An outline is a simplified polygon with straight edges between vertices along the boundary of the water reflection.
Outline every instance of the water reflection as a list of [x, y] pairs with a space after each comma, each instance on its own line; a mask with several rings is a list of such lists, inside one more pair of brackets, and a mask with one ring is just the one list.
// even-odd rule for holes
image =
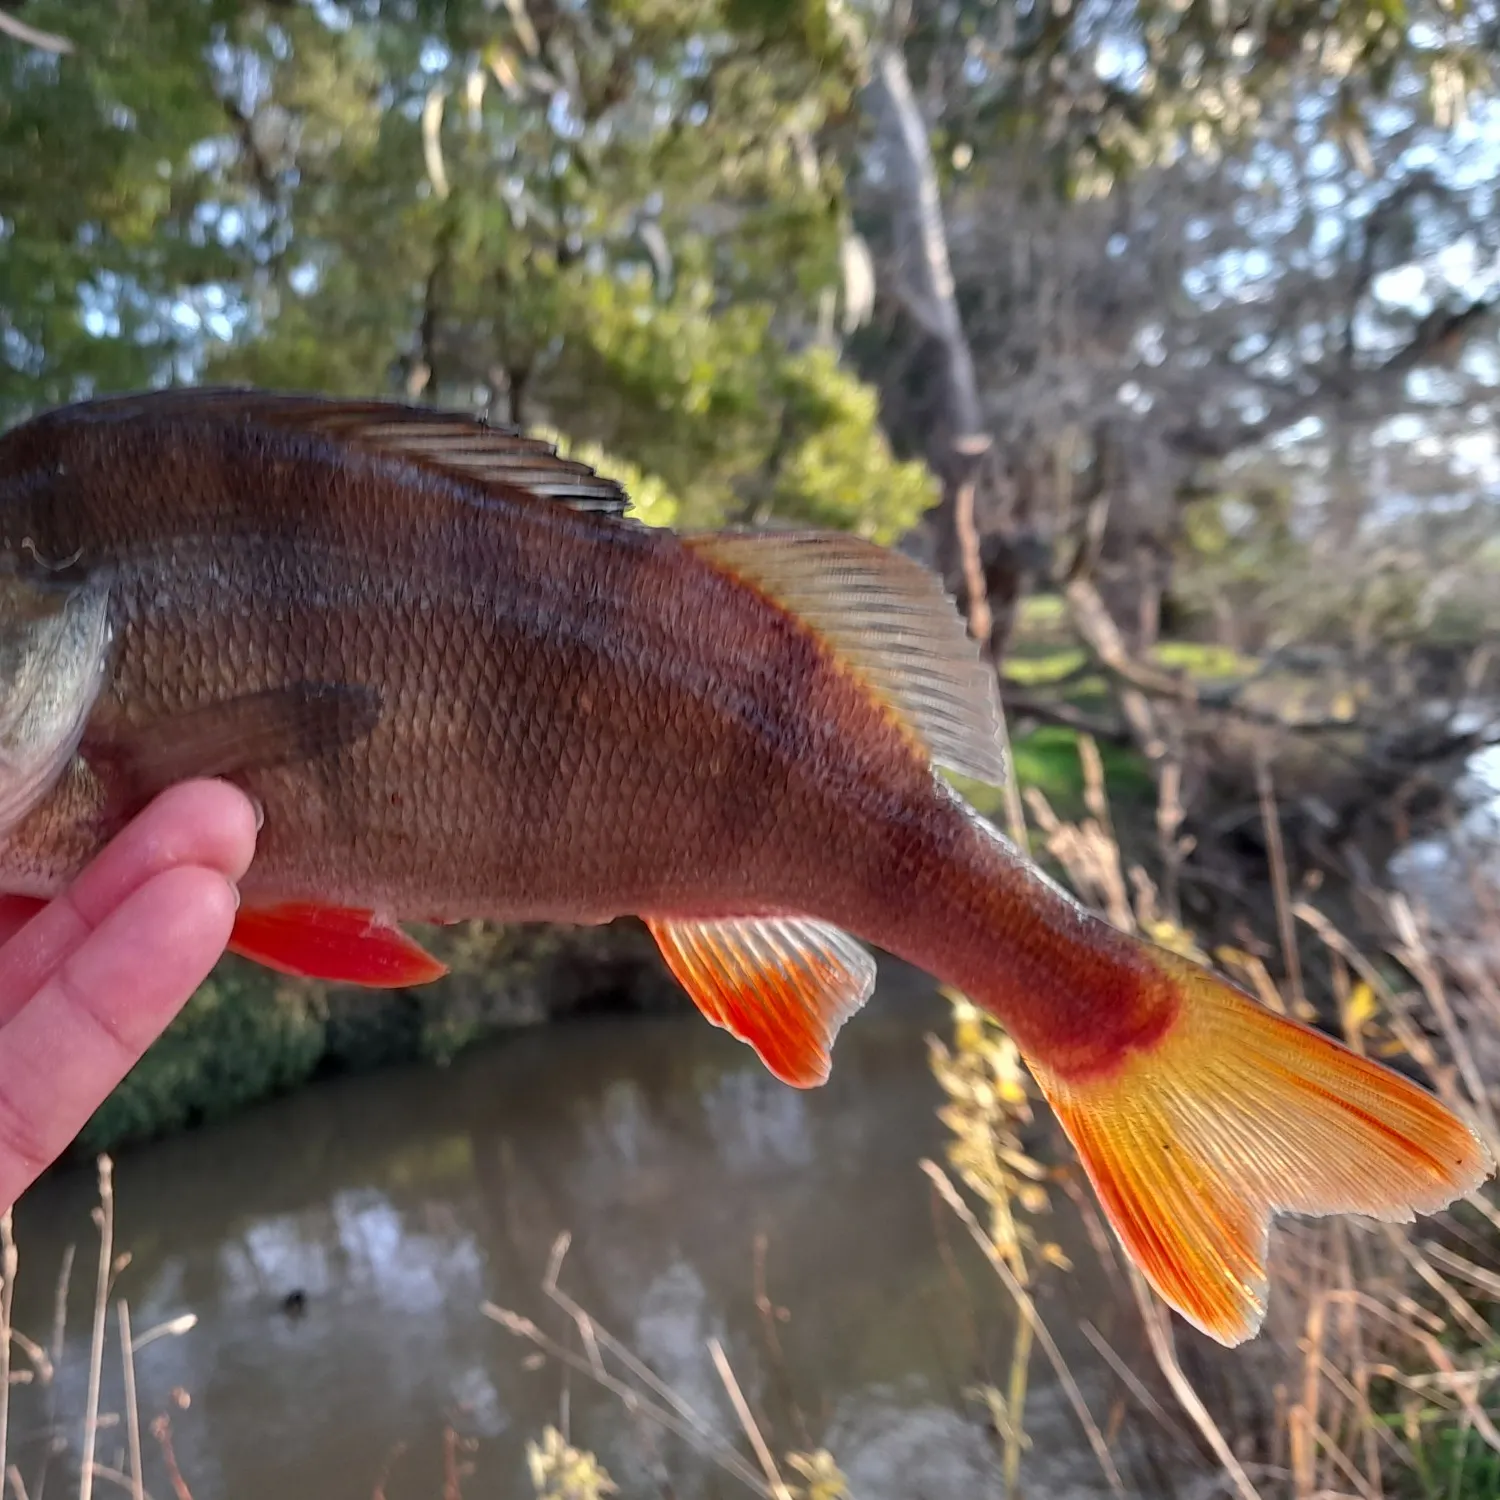
[[[1500, 889], [1500, 766], [1500, 745], [1471, 756], [1458, 791], [1466, 810], [1452, 828], [1405, 845], [1391, 860], [1391, 873], [1398, 886], [1439, 916], [1445, 927], [1459, 933], [1483, 931], [1485, 914]], [[1483, 898], [1475, 893], [1481, 890], [1488, 894]]]
[[[691, 1018], [594, 1022], [526, 1034], [441, 1072], [416, 1070], [332, 1083], [224, 1125], [128, 1155], [119, 1163], [119, 1243], [134, 1253], [120, 1284], [139, 1330], [190, 1309], [200, 1320], [188, 1336], [154, 1341], [138, 1360], [143, 1421], [169, 1407], [174, 1386], [192, 1394], [189, 1410], [170, 1409], [176, 1454], [196, 1500], [274, 1492], [368, 1500], [385, 1470], [387, 1500], [440, 1495], [444, 1422], [477, 1439], [471, 1493], [525, 1495], [524, 1442], [558, 1417], [565, 1388], [574, 1439], [595, 1449], [629, 1494], [659, 1494], [652, 1477], [665, 1462], [684, 1497], [734, 1492], [731, 1482], [644, 1428], [615, 1400], [553, 1366], [526, 1369], [528, 1350], [478, 1313], [487, 1298], [566, 1331], [537, 1289], [556, 1235], [573, 1233], [563, 1282], [573, 1295], [725, 1434], [738, 1429], [705, 1346], [718, 1338], [779, 1447], [832, 1445], [866, 1500], [975, 1500], [1000, 1491], [993, 1448], [962, 1392], [1002, 1366], [1010, 1322], [992, 1281], [932, 1207], [916, 1161], [943, 1146], [919, 1035], [942, 1011], [901, 971], [841, 1039], [833, 1083], [806, 1095], [775, 1084], [744, 1048]], [[44, 1184], [18, 1214], [24, 1261], [16, 1321], [39, 1336], [51, 1322], [52, 1278], [68, 1237], [88, 1238], [92, 1175], [78, 1172]], [[1031, 1420], [1049, 1442], [1035, 1472], [1054, 1494], [1104, 1492], [1057, 1393], [1040, 1383]], [[83, 1409], [93, 1245], [82, 1242], [59, 1390], [64, 1414]], [[17, 1416], [23, 1473], [35, 1468], [44, 1439], [38, 1394], [23, 1392]], [[765, 1290], [785, 1315], [757, 1311], [753, 1247], [765, 1235]], [[152, 1443], [147, 1488], [172, 1492]], [[104, 1404], [118, 1410], [119, 1384], [110, 1350]], [[112, 1429], [100, 1457], [114, 1463], [121, 1440]], [[1075, 1282], [1061, 1334], [1081, 1309]]]

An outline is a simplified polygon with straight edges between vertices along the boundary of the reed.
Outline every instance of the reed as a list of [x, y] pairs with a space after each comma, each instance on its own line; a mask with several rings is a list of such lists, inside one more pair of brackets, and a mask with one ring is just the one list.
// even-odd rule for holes
[[[1351, 1220], [1283, 1222], [1273, 1240], [1271, 1309], [1263, 1339], [1229, 1354], [1179, 1323], [1120, 1259], [1107, 1234], [1091, 1236], [1110, 1277], [1127, 1273], [1152, 1369], [1118, 1355], [1096, 1330], [1086, 1330], [1114, 1372], [1120, 1395], [1166, 1440], [1174, 1473], [1198, 1468], [1241, 1497], [1486, 1500], [1500, 1493], [1500, 1205], [1490, 1186], [1448, 1213], [1410, 1228]], [[1412, 1072], [1479, 1127], [1499, 1159], [1500, 1140], [1478, 1050], [1500, 1039], [1500, 912], [1481, 901], [1479, 929], [1440, 937], [1404, 897], [1364, 892], [1384, 914], [1389, 939], [1379, 953], [1362, 952], [1314, 902], [1311, 890], [1293, 893], [1277, 833], [1279, 815], [1268, 770], [1259, 783], [1285, 991], [1256, 957], [1223, 947], [1211, 956], [1276, 1008], [1311, 1019], [1317, 1014], [1305, 993], [1322, 980], [1349, 1045]], [[1031, 1135], [1030, 1153], [1018, 1149], [1034, 1108], [1003, 1031], [953, 996], [953, 1045], [933, 1044], [934, 1069], [946, 1092], [950, 1164], [985, 1212], [996, 1265], [1011, 1266], [1030, 1233], [1019, 1228], [1044, 1207], [1035, 1185], [1043, 1174], [1088, 1212], [1089, 1200], [1060, 1131]], [[1163, 912], [1156, 885], [1142, 866], [1127, 863], [1110, 824], [1098, 754], [1083, 744], [1087, 817], [1065, 823], [1035, 789], [1027, 801], [1044, 855], [1074, 890], [1118, 925], [1204, 960], [1193, 934]], [[1176, 879], [1180, 863], [1175, 818], [1161, 817], [1163, 867]], [[1299, 940], [1305, 928], [1318, 949], [1305, 971]], [[1025, 1284], [1007, 1274], [1001, 1278], [1020, 1306]], [[989, 1075], [998, 1081], [988, 1092], [970, 1081]]]

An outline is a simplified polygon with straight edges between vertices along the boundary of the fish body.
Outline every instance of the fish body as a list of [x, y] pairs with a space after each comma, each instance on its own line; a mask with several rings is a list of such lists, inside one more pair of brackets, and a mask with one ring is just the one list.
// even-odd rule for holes
[[[1126, 1040], [1143, 971], [1118, 933], [1067, 901], [1037, 905], [1034, 871], [936, 776], [925, 746], [815, 632], [754, 585], [673, 533], [414, 464], [405, 452], [353, 446], [340, 427], [297, 421], [319, 403], [254, 403], [237, 394], [97, 402], [44, 418], [0, 443], [0, 555], [62, 563], [77, 577], [110, 579], [111, 674], [72, 772], [0, 852], [0, 883], [19, 894], [55, 895], [138, 808], [130, 761], [187, 740], [186, 771], [204, 730], [195, 717], [231, 703], [229, 757], [273, 693], [306, 684], [371, 693], [380, 705], [366, 733], [232, 773], [267, 812], [256, 860], [241, 889], [249, 908], [293, 903], [370, 908], [390, 919], [604, 922], [622, 915], [703, 920], [809, 913], [977, 992], [1006, 982], [1021, 1032], [1028, 1016], [1078, 1018], [1076, 1044], [1105, 1052]], [[966, 673], [980, 720], [993, 711], [989, 673]], [[829, 538], [835, 564], [879, 551]], [[902, 581], [926, 577], [912, 564], [879, 558]], [[1011, 954], [997, 973], [995, 931], [1009, 934]], [[1101, 946], [1109, 985], [1087, 976]]]
[[1254, 1330], [1264, 1298], [1264, 1225], [1274, 1208], [1402, 1213], [1438, 1207], [1484, 1175], [1488, 1158], [1469, 1130], [1418, 1089], [1258, 1007], [1221, 980], [1112, 928], [1049, 883], [934, 772], [938, 764], [994, 781], [1003, 774], [994, 683], [936, 581], [914, 563], [852, 538], [782, 533], [687, 537], [630, 523], [616, 487], [533, 440], [428, 410], [232, 392], [188, 392], [95, 402], [42, 416], [0, 439], [0, 678], [61, 685], [26, 697], [11, 766], [0, 714], [0, 889], [45, 899], [60, 890], [156, 789], [190, 775], [227, 775], [266, 810], [256, 860], [244, 881], [236, 947], [276, 968], [366, 983], [413, 983], [441, 972], [396, 926], [401, 920], [601, 921], [640, 915], [704, 1014], [751, 1043], [777, 1075], [800, 1086], [822, 1081], [834, 1033], [874, 983], [864, 939], [918, 964], [982, 1003], [1010, 1029], [1079, 1149], [1117, 1231], [1159, 1289], [1201, 1326], [1230, 1342]]
[[305, 683], [373, 690], [382, 707], [368, 733], [312, 759], [248, 768], [236, 778], [264, 802], [268, 818], [245, 898], [363, 901], [396, 915], [600, 922], [630, 911], [732, 912], [748, 899], [778, 910], [807, 897], [816, 878], [806, 854], [835, 840], [829, 873], [878, 872], [871, 850], [902, 832], [880, 808], [907, 809], [928, 791], [928, 765], [806, 631], [671, 535], [523, 493], [482, 492], [383, 452], [361, 453], [320, 430], [265, 430], [189, 403], [154, 420], [107, 404], [37, 422], [0, 445], [0, 554], [68, 560], [75, 570], [111, 572], [112, 679], [89, 724], [93, 805], [54, 798], [23, 831], [36, 895], [51, 894], [74, 874], [130, 803], [108, 797], [112, 742], [157, 728], [164, 738], [196, 711]]

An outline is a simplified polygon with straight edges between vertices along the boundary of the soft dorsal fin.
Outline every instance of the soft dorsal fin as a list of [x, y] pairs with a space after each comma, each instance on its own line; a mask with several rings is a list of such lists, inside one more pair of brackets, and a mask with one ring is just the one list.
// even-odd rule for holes
[[832, 1042], [843, 1022], [867, 1000], [875, 984], [876, 966], [870, 955], [854, 938], [827, 924], [808, 918], [745, 918], [714, 921], [647, 920], [669, 968], [708, 1020], [752, 1046], [768, 1069], [783, 1082], [802, 1088], [817, 1086], [828, 1078]]
[[973, 779], [999, 784], [1006, 775], [996, 675], [986, 664], [937, 576], [911, 559], [858, 538], [830, 533], [745, 531], [703, 535], [685, 539], [700, 554], [751, 585], [815, 631], [924, 744], [934, 762]]
[[357, 447], [397, 457], [483, 485], [522, 491], [576, 508], [622, 517], [630, 501], [621, 486], [582, 463], [561, 456], [552, 444], [509, 427], [489, 424], [481, 418], [390, 401], [348, 400], [227, 388], [165, 390], [88, 403], [88, 416], [97, 420], [148, 415], [198, 417], [218, 423], [294, 428], [325, 434]]

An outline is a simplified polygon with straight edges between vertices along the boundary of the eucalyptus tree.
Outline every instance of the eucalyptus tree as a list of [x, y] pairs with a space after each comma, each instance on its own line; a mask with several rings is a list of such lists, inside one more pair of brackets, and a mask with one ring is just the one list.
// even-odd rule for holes
[[841, 367], [831, 343], [845, 208], [840, 162], [818, 143], [830, 119], [848, 109], [854, 84], [817, 11], [722, 0], [498, 7], [476, 0], [221, 4], [214, 0], [158, 0], [122, 25], [113, 3], [27, 6], [72, 43], [63, 53], [0, 37], [0, 402], [9, 413], [81, 393], [173, 379], [228, 379], [333, 392], [389, 391], [549, 428], [637, 483], [654, 517], [705, 521], [782, 514], [893, 538], [911, 527], [934, 495], [921, 464], [895, 462], [879, 428], [874, 393]]

